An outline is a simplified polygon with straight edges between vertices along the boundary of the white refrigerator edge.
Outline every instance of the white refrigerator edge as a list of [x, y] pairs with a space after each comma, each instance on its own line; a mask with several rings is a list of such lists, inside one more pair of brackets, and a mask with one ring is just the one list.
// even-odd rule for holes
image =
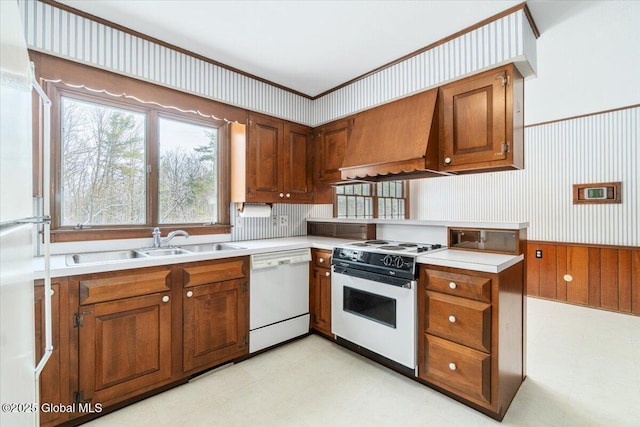
[[[30, 65], [19, 9], [16, 1], [0, 1], [0, 352], [0, 425], [15, 426], [37, 426], [39, 422], [38, 381], [39, 375], [53, 349], [51, 341], [51, 303], [50, 279], [48, 273], [49, 237], [48, 212], [34, 212], [32, 180], [32, 90], [33, 86], [44, 97], [45, 113], [45, 128], [44, 161], [48, 158], [49, 101], [35, 81]], [[33, 258], [38, 231], [44, 236], [45, 276], [45, 346], [42, 359], [36, 362], [34, 311]], [[48, 210], [48, 196], [44, 196], [43, 210]], [[44, 189], [48, 188], [48, 176], [44, 172], [45, 184]]]

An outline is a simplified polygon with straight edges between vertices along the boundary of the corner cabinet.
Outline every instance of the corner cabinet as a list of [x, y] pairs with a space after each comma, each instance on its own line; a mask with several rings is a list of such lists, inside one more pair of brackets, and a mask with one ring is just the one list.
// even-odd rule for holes
[[499, 273], [488, 273], [429, 265], [421, 265], [418, 296], [418, 377], [426, 383], [467, 404], [499, 420], [503, 417], [525, 376], [524, 369], [525, 346], [524, 337], [524, 317], [523, 261]]
[[232, 126], [232, 192], [231, 197], [233, 202], [292, 203], [310, 203], [313, 199], [312, 170], [312, 157], [310, 153], [311, 128], [262, 115], [250, 114], [248, 131], [246, 141], [238, 125]]
[[186, 264], [181, 267], [183, 302], [183, 372], [189, 373], [208, 368], [235, 358], [248, 354], [249, 304], [249, 289], [248, 260], [244, 258], [232, 258]]
[[439, 93], [441, 109], [440, 150], [439, 171], [457, 173], [517, 169], [522, 169], [524, 165], [523, 101], [524, 97], [524, 79], [512, 63], [441, 87]]
[[310, 323], [310, 327], [323, 334], [328, 336], [332, 334], [331, 331], [331, 258], [332, 252], [328, 250], [313, 249], [312, 252], [312, 262], [310, 265]]
[[105, 407], [171, 382], [172, 376], [172, 323], [171, 268], [159, 267], [73, 277], [68, 280], [71, 287], [77, 286], [79, 293], [79, 308], [74, 322], [78, 330], [79, 389], [74, 400], [78, 402], [100, 402]]

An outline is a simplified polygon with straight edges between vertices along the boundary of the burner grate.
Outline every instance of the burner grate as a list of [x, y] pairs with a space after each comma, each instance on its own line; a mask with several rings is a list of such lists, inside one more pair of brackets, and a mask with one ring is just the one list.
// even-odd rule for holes
[[381, 246], [377, 249], [386, 250], [393, 250], [397, 251], [406, 250], [407, 248], [401, 246], [395, 245], [384, 245], [386, 246]]

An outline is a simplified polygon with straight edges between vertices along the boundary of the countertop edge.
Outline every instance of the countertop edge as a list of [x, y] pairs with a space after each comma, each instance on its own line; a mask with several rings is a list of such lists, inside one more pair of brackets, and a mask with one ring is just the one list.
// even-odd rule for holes
[[[492, 273], [499, 273], [525, 259], [523, 254], [510, 256], [511, 255], [505, 255], [464, 251], [460, 251], [449, 249], [444, 251], [436, 252], [418, 257], [416, 261], [421, 264], [426, 264], [485, 272]], [[462, 259], [465, 255], [469, 257], [471, 252], [477, 260], [466, 260]]]
[[[307, 248], [324, 249], [330, 250], [335, 245], [351, 241], [354, 239], [343, 239], [314, 236], [298, 236], [294, 237], [271, 239], [265, 239], [249, 241], [237, 241], [229, 242], [234, 245], [243, 247], [244, 249], [230, 251], [194, 253], [163, 257], [140, 258], [127, 260], [98, 263], [89, 263], [76, 266], [67, 266], [66, 261], [66, 255], [52, 255], [50, 259], [50, 277], [54, 278], [132, 269], [152, 267], [235, 257], [248, 256], [261, 253]], [[44, 279], [44, 257], [33, 258], [34, 280]]]
[[491, 221], [464, 221], [442, 220], [428, 220], [394, 219], [363, 219], [341, 218], [306, 218], [307, 222], [351, 223], [358, 224], [396, 225], [403, 226], [425, 226], [448, 227], [482, 228], [493, 229], [524, 229], [529, 227], [529, 222], [525, 221], [493, 222]]

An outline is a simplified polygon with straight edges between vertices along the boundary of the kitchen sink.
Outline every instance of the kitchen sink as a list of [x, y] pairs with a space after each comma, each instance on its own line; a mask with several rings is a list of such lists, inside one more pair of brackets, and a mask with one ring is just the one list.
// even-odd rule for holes
[[190, 253], [190, 251], [184, 250], [180, 248], [153, 248], [149, 249], [142, 249], [137, 251], [147, 256], [153, 256], [151, 257], [160, 256], [168, 256], [186, 254]]
[[234, 250], [240, 250], [245, 248], [224, 243], [206, 243], [202, 244], [187, 245], [180, 247], [152, 248], [145, 248], [134, 250], [110, 251], [74, 254], [66, 256], [66, 264], [70, 266], [95, 263], [105, 263], [142, 258], [170, 256], [204, 252], [210, 252]]
[[75, 254], [66, 256], [66, 261], [67, 265], [73, 265], [91, 263], [97, 263], [119, 261], [140, 258], [146, 258], [149, 256], [136, 250], [124, 250], [122, 251], [111, 251], [87, 253]]
[[180, 247], [186, 251], [193, 252], [213, 252], [217, 251], [238, 250], [245, 249], [244, 247], [236, 246], [224, 243], [206, 243], [202, 244], [184, 245]]

